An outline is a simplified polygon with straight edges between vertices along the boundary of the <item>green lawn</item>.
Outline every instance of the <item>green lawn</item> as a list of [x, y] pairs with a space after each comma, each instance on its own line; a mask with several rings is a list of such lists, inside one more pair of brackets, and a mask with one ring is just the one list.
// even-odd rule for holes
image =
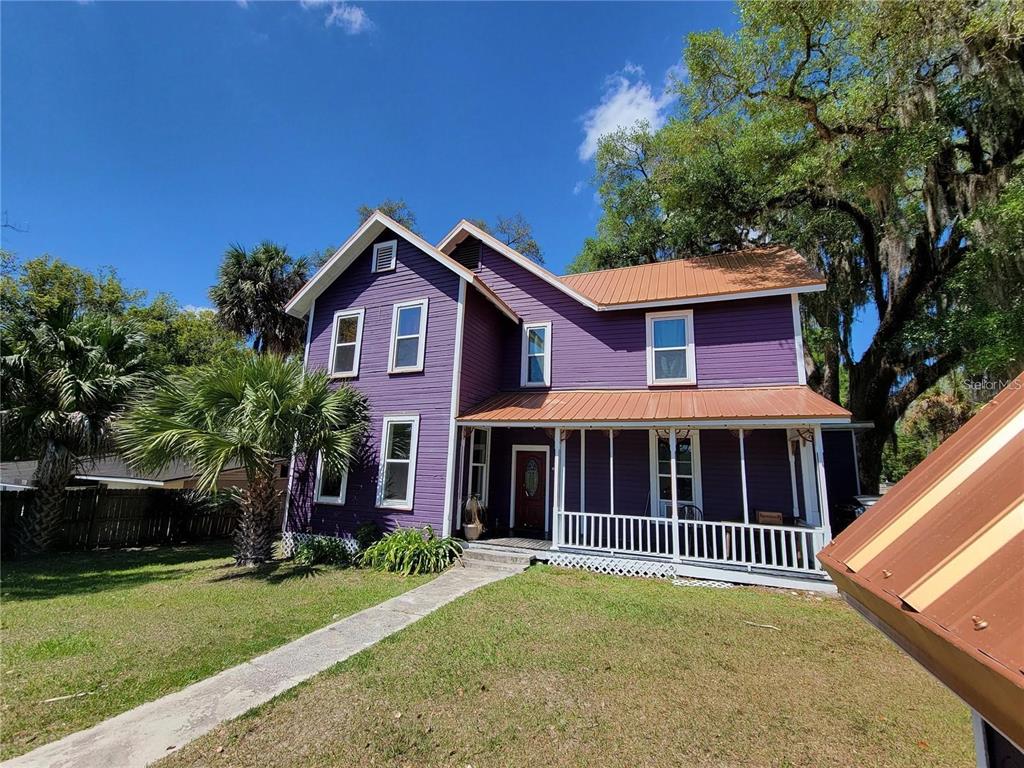
[[[195, 742], [160, 763], [163, 768], [187, 766], [511, 766], [972, 766], [969, 718], [964, 706], [837, 599], [762, 590], [694, 588], [536, 567], [456, 601], [383, 642]], [[774, 625], [778, 630], [745, 623]]]
[[326, 567], [304, 568], [283, 560], [254, 570], [233, 567], [228, 545], [218, 544], [133, 551], [62, 554], [4, 563], [2, 585], [0, 690], [1, 758], [18, 754], [197, 681], [339, 618], [375, 604], [424, 582], [365, 570], [342, 570]]

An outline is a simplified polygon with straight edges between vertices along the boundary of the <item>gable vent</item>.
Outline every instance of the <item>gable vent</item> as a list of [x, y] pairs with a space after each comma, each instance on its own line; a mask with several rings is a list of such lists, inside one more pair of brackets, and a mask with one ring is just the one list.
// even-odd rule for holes
[[373, 264], [372, 271], [377, 272], [389, 271], [395, 269], [396, 263], [397, 241], [389, 241], [375, 244], [373, 250]]

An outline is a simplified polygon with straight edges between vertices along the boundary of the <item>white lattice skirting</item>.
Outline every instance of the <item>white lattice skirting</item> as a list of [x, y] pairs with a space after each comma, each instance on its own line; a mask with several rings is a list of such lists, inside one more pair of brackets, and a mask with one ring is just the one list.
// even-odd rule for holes
[[587, 570], [604, 574], [648, 578], [659, 578], [676, 579], [675, 566], [671, 563], [613, 557], [554, 552], [550, 557], [548, 564], [561, 567]]
[[[298, 542], [305, 541], [316, 538], [321, 535], [287, 531], [282, 534], [282, 542], [283, 554], [287, 557], [293, 557], [295, 546]], [[336, 537], [347, 546], [352, 554], [358, 553], [358, 543], [353, 537]]]

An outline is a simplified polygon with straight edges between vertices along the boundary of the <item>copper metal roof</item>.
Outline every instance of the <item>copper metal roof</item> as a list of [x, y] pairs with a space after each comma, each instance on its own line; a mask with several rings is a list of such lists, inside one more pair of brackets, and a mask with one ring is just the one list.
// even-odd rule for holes
[[818, 556], [841, 591], [880, 628], [1018, 746], [1024, 746], [1024, 374], [901, 481]]
[[672, 260], [650, 264], [562, 276], [561, 281], [597, 304], [609, 306], [659, 301], [680, 300], [766, 291], [821, 287], [825, 285], [825, 278], [794, 250], [780, 246], [744, 250], [711, 256]]
[[531, 423], [560, 424], [583, 423], [618, 424], [661, 422], [730, 421], [791, 421], [796, 420], [844, 422], [851, 418], [848, 411], [804, 386], [779, 386], [733, 389], [615, 390], [522, 391], [500, 394], [464, 412], [458, 419], [465, 423]]

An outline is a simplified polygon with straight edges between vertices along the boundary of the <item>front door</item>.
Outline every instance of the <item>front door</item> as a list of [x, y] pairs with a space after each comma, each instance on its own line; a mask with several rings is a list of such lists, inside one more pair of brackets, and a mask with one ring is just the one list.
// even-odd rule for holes
[[525, 450], [515, 451], [514, 494], [514, 527], [518, 529], [545, 530], [547, 466], [547, 455], [545, 451]]

